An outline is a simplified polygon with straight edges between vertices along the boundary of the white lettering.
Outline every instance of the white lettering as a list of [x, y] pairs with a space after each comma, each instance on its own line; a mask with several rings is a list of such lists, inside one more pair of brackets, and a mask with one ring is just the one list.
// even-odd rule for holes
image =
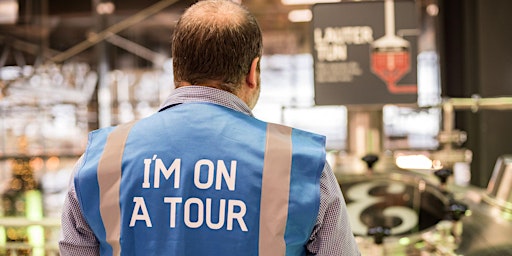
[[174, 172], [174, 188], [179, 188], [180, 179], [180, 175], [181, 159], [178, 158], [173, 160], [173, 161], [169, 168], [166, 168], [162, 160], [159, 158], [160, 159], [156, 159], [155, 163], [154, 182], [154, 188], [159, 188], [160, 182], [160, 174], [163, 173], [166, 180], [170, 178], [170, 177]]
[[363, 72], [358, 62], [336, 62], [330, 63], [322, 62], [316, 64], [315, 71], [315, 80], [318, 82], [328, 82], [332, 83], [337, 82], [353, 82], [354, 78], [363, 74]]
[[183, 221], [186, 226], [190, 228], [201, 228], [205, 223], [206, 218], [206, 225], [209, 229], [218, 230], [224, 227], [228, 230], [233, 230], [235, 220], [242, 231], [247, 232], [248, 229], [244, 219], [246, 212], [246, 205], [242, 200], [226, 199], [220, 199], [219, 202], [217, 223], [213, 222], [215, 213], [212, 212], [213, 206], [212, 198], [206, 198], [206, 204], [199, 198], [188, 198], [183, 205], [183, 215], [178, 215], [177, 206], [182, 203], [183, 199], [180, 197], [164, 197], [164, 202], [170, 204], [170, 223], [168, 227], [175, 228], [177, 219], [183, 216]]
[[314, 40], [315, 44], [320, 43], [327, 43], [352, 44], [359, 45], [373, 42], [373, 31], [371, 27], [367, 26], [355, 26], [351, 27], [326, 27], [323, 32], [321, 28], [315, 28], [314, 33]]
[[207, 197], [206, 202], [206, 222], [208, 227], [215, 230], [222, 228], [224, 224], [225, 220], [225, 214], [226, 200], [224, 199], [220, 199], [219, 213], [218, 218], [218, 222], [213, 224], [212, 219], [212, 199]]
[[237, 161], [231, 161], [231, 165], [230, 172], [228, 172], [228, 171], [225, 164], [222, 160], [218, 160], [217, 164], [216, 183], [215, 187], [216, 191], [221, 189], [221, 185], [222, 177], [226, 182], [227, 187], [230, 191], [234, 191], [235, 189], [236, 173], [236, 167]]
[[317, 55], [317, 59], [320, 61], [345, 61], [348, 57], [348, 50], [347, 45], [353, 44], [356, 45], [367, 44], [373, 42], [373, 32], [370, 26], [355, 26], [351, 27], [326, 27], [323, 31], [319, 28], [315, 28], [314, 33], [314, 44]]
[[323, 43], [322, 32], [323, 31], [319, 28], [315, 28], [314, 31], [314, 40], [315, 44], [322, 43]]
[[347, 59], [348, 55], [347, 49], [347, 45], [343, 44], [336, 44], [332, 43], [334, 44], [320, 44], [316, 45], [315, 49], [317, 50], [317, 59], [320, 61], [342, 61]]
[[[233, 228], [233, 221], [235, 218], [240, 226], [241, 230], [247, 232], [248, 230], [243, 218], [245, 216], [246, 210], [246, 206], [244, 202], [240, 200], [228, 200], [228, 205], [227, 226], [227, 230], [232, 230]], [[235, 212], [235, 206], [239, 207], [240, 211], [239, 212]]]
[[176, 209], [177, 203], [182, 203], [182, 198], [180, 197], [164, 197], [164, 202], [166, 203], [170, 203], [170, 227], [172, 228], [176, 227]]
[[145, 165], [144, 172], [144, 181], [142, 185], [143, 188], [150, 188], [149, 176], [150, 172], [151, 159], [144, 159], [144, 167]]
[[[138, 220], [142, 220], [145, 221], [147, 227], [152, 227], [152, 225], [150, 217], [143, 197], [135, 197], [134, 196], [133, 201], [135, 204], [132, 214], [131, 220], [129, 226], [131, 227], [135, 226], [135, 222]], [[142, 214], [139, 214], [140, 209], [142, 212]]]
[[[235, 220], [242, 231], [247, 232], [248, 228], [244, 220], [245, 215], [247, 211], [245, 203], [241, 200], [229, 199], [219, 199], [218, 204], [214, 205], [213, 198], [202, 199], [193, 197], [186, 199], [182, 197], [163, 197], [164, 204], [169, 204], [169, 227], [174, 229], [178, 225], [177, 221], [183, 220], [183, 223], [190, 228], [199, 228], [205, 225], [212, 230], [216, 230], [224, 228], [227, 230], [233, 230]], [[195, 163], [193, 175], [193, 180], [194, 184], [197, 189], [213, 189], [224, 192], [231, 191], [235, 191], [236, 187], [237, 161], [233, 160], [227, 163], [223, 160], [217, 160], [217, 162], [207, 159], [201, 159]], [[160, 188], [160, 176], [163, 176], [165, 180], [170, 180], [172, 175], [174, 179], [173, 188], [180, 189], [181, 159], [176, 157], [167, 167], [163, 159], [159, 158], [154, 154], [151, 158], [143, 159], [144, 165], [142, 188]], [[134, 227], [137, 221], [144, 221], [147, 227], [153, 227], [147, 206], [143, 197], [133, 197], [134, 206], [129, 226]], [[154, 169], [153, 180], [153, 185], [151, 185], [151, 170]]]
[[[214, 171], [214, 165], [212, 161], [207, 159], [202, 159], [197, 162], [196, 163], [194, 173], [194, 183], [197, 188], [202, 189], [207, 189], [211, 187], [213, 183]], [[200, 179], [201, 173], [201, 167], [206, 165], [207, 169], [207, 179], [205, 183], [202, 183]]]
[[[187, 226], [191, 228], [196, 228], [200, 227], [203, 223], [204, 219], [204, 206], [202, 201], [198, 198], [190, 198], [185, 202], [184, 211], [184, 221]], [[191, 209], [190, 209], [192, 204], [196, 204], [197, 206], [197, 212], [196, 217], [197, 215], [197, 219], [196, 221], [192, 221], [190, 217], [191, 215]]]

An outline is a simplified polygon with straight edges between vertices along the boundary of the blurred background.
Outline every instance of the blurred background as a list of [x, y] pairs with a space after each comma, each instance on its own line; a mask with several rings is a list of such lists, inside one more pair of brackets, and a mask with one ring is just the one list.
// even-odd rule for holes
[[[242, 0], [243, 4], [255, 15], [263, 31], [264, 51], [261, 66], [262, 93], [253, 114], [262, 120], [290, 125], [327, 136], [328, 158], [347, 200], [355, 232], [365, 255], [512, 255], [512, 244], [506, 236], [512, 233], [512, 172], [510, 164], [512, 151], [512, 33], [512, 0], [454, 0], [311, 1], [306, 0]], [[154, 113], [173, 88], [170, 40], [176, 22], [185, 9], [196, 1], [180, 0], [82, 0], [72, 1], [50, 0], [0, 0], [0, 195], [0, 255], [58, 255], [57, 245], [60, 211], [73, 165], [83, 152], [89, 131], [146, 117]], [[385, 199], [387, 204], [379, 203], [358, 209], [351, 206], [363, 195]], [[502, 232], [500, 238], [488, 237], [491, 232]]]

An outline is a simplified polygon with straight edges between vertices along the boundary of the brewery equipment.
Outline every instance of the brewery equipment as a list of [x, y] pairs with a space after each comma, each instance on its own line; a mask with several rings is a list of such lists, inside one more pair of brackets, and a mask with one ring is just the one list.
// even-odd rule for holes
[[[361, 158], [359, 163], [366, 167], [366, 172], [347, 172], [350, 167], [345, 164], [333, 162], [334, 168], [346, 201], [353, 231], [364, 255], [512, 255], [512, 179], [512, 155], [503, 155], [497, 159], [492, 175], [486, 190], [466, 184], [458, 184], [454, 179], [459, 163], [469, 164], [471, 157], [467, 149], [458, 147], [465, 139], [466, 134], [453, 128], [453, 110], [471, 109], [475, 111], [479, 109], [512, 109], [512, 98], [484, 98], [474, 97], [469, 99], [446, 99], [439, 107], [443, 109], [443, 128], [438, 137], [440, 144], [439, 150], [415, 152], [409, 149], [410, 155], [423, 154], [438, 163], [429, 169], [413, 168], [401, 168], [390, 163], [390, 154], [368, 154]], [[387, 163], [375, 169], [382, 155]]]

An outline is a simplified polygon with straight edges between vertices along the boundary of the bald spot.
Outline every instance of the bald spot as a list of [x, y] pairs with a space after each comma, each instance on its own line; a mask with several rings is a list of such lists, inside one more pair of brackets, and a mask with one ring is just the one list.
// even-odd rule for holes
[[244, 9], [239, 5], [230, 1], [226, 0], [220, 0], [216, 1], [202, 1], [189, 8], [183, 15], [182, 20], [188, 23], [204, 24], [206, 26], [224, 27], [230, 24], [240, 24], [244, 19]]

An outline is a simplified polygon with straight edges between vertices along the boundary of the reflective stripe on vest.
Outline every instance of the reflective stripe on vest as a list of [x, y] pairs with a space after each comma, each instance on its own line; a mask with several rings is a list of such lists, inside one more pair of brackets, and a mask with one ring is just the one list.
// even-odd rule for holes
[[[289, 189], [292, 155], [291, 127], [268, 123], [267, 131], [263, 170], [260, 212], [259, 255], [276, 255], [281, 256], [286, 254], [286, 245], [284, 237], [288, 212]], [[100, 191], [100, 212], [106, 233], [106, 240], [111, 245], [114, 256], [121, 256], [120, 239], [120, 224], [121, 220], [120, 205], [120, 188], [122, 159], [126, 140], [131, 129], [135, 122], [131, 122], [119, 126], [113, 131], [108, 136], [103, 153], [98, 164], [98, 180]]]
[[100, 213], [103, 221], [106, 234], [106, 241], [111, 245], [114, 256], [117, 256], [121, 254], [120, 242], [120, 200], [119, 191], [120, 193], [121, 170], [122, 158], [127, 137], [131, 129], [135, 122], [131, 122], [118, 126], [108, 137], [105, 146], [104, 152], [101, 156], [98, 166], [98, 181], [100, 193]]
[[289, 127], [269, 123], [267, 126], [267, 133], [264, 160], [261, 197], [260, 214], [259, 255], [286, 255], [286, 246], [284, 238], [287, 217], [288, 213], [289, 191], [292, 150], [291, 134], [292, 129]]

